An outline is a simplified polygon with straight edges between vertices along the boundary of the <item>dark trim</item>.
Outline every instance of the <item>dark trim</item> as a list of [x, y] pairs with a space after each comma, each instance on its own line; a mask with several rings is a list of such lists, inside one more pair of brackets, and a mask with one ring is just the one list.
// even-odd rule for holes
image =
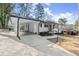
[[27, 18], [22, 16], [10, 14], [11, 17], [14, 17], [23, 19], [27, 19], [35, 21], [38, 21], [44, 23], [50, 23], [59, 24], [51, 21], [47, 21], [39, 20], [32, 18]]
[[34, 20], [37, 21], [35, 19], [31, 18], [27, 18], [22, 16], [14, 15], [10, 14], [11, 17], [14, 17], [24, 19]]
[[19, 19], [18, 17], [17, 24], [17, 36], [20, 41], [19, 30]]

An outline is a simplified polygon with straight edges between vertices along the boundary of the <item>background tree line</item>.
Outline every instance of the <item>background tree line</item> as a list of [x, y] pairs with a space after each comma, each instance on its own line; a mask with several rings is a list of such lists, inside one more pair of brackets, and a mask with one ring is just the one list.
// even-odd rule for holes
[[[16, 13], [16, 15], [23, 16], [29, 18], [30, 18], [30, 15], [32, 10], [30, 9], [34, 8], [31, 6], [34, 4], [30, 3], [26, 3], [16, 4], [4, 3], [0, 3], [0, 28], [7, 28], [8, 27], [9, 15], [9, 14]], [[34, 13], [35, 19], [39, 20], [43, 20], [44, 14], [44, 9], [43, 4], [39, 3], [36, 5], [35, 4]], [[17, 4], [19, 7], [19, 13], [17, 10], [17, 13], [13, 10], [18, 8], [16, 8]]]

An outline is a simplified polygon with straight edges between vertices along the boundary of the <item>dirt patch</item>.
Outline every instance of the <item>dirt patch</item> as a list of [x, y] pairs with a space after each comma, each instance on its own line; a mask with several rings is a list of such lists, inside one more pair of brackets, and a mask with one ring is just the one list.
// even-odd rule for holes
[[79, 56], [79, 38], [78, 37], [74, 37], [70, 36], [71, 37], [65, 36], [60, 36], [58, 39], [58, 43], [56, 43], [57, 39], [47, 39], [50, 41], [57, 44], [58, 45], [71, 52]]

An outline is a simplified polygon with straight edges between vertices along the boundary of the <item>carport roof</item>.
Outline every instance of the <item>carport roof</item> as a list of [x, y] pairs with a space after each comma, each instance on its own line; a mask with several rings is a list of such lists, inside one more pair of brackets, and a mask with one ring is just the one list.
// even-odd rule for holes
[[10, 17], [14, 17], [24, 19], [28, 19], [33, 21], [37, 21], [45, 23], [50, 23], [59, 24], [51, 21], [50, 21], [38, 20], [33, 18], [29, 18], [22, 16], [11, 14], [10, 13]]

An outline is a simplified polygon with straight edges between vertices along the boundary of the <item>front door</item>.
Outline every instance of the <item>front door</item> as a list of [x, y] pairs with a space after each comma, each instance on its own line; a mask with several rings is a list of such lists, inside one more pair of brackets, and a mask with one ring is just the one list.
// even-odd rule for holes
[[53, 26], [49, 25], [49, 31], [52, 31], [52, 27]]

